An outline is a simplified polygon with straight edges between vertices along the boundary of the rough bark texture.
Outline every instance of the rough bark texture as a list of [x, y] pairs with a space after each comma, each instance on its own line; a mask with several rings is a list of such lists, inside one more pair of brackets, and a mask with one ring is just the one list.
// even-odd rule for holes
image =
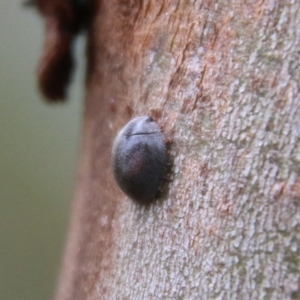
[[[109, 299], [300, 299], [300, 102], [299, 95], [300, 81], [300, 1], [240, 1], [199, 1], [125, 1], [99, 1], [89, 30], [87, 93], [81, 164], [69, 236], [57, 296], [57, 300]], [[112, 142], [118, 131], [132, 116], [152, 115], [167, 134], [173, 137], [172, 154], [174, 161], [173, 180], [161, 202], [147, 207], [134, 203], [119, 190], [112, 176], [110, 157]]]

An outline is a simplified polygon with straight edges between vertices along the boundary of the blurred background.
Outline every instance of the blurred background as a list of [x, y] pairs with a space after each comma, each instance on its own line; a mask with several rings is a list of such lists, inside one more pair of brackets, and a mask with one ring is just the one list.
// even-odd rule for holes
[[70, 215], [70, 208], [75, 185], [76, 170], [79, 147], [83, 100], [84, 41], [82, 36], [76, 46], [77, 65], [73, 83], [70, 88], [68, 102], [64, 104], [48, 105], [37, 92], [35, 71], [43, 43], [43, 22], [37, 12], [32, 9], [22, 7], [22, 0], [0, 0], [0, 7], [0, 152], [0, 300], [51, 300], [54, 294], [63, 253]]

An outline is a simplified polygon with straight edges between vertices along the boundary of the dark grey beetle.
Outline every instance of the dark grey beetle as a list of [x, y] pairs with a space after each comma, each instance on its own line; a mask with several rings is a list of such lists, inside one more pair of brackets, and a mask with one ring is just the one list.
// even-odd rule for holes
[[142, 203], [151, 203], [157, 196], [167, 172], [168, 160], [168, 156], [163, 134], [155, 121], [151, 117], [145, 116], [135, 118], [125, 125], [118, 134], [113, 144], [112, 157], [113, 172], [116, 180], [122, 191], [135, 201]]

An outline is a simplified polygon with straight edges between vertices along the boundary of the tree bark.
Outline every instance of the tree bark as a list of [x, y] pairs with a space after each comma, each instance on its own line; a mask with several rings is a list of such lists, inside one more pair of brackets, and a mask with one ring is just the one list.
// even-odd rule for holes
[[[300, 103], [299, 99], [300, 77], [300, 1], [224, 1], [172, 1], [98, 0], [88, 34], [88, 51], [87, 90], [81, 161], [69, 235], [56, 300], [113, 299], [300, 299]], [[133, 116], [152, 115], [172, 141], [171, 156], [174, 162], [171, 181], [166, 195], [149, 207], [134, 203], [120, 191], [113, 178], [110, 161], [113, 140], [120, 128]]]

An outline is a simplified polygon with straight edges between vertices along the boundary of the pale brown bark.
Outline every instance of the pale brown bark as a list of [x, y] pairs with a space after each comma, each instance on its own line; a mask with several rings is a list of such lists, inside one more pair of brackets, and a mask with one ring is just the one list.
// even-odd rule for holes
[[[99, 1], [89, 33], [87, 95], [80, 172], [64, 262], [56, 299], [253, 299], [300, 299], [300, 103], [299, 99], [300, 57], [300, 1], [158, 1], [114, 1]], [[118, 188], [113, 178], [110, 162], [111, 146], [116, 133], [132, 116], [152, 115], [167, 133], [173, 137], [172, 154], [174, 161], [173, 179], [163, 200], [147, 208], [132, 202]]]

